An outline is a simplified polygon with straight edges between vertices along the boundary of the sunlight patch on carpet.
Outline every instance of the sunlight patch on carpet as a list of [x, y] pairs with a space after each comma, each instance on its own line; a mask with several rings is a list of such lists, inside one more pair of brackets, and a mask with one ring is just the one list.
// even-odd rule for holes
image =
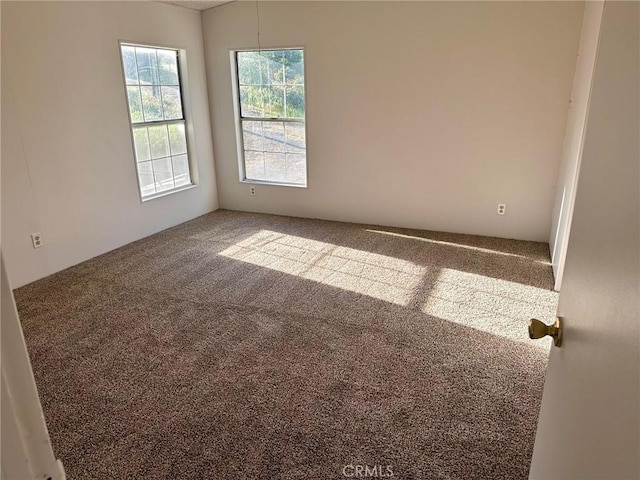
[[552, 291], [509, 281], [451, 269], [443, 268], [422, 304], [421, 310], [425, 313], [489, 333], [525, 343], [538, 345], [542, 348], [549, 348], [549, 343], [545, 340], [533, 341], [528, 337], [527, 328], [529, 319], [535, 317], [547, 323], [554, 322], [558, 294]]
[[345, 290], [365, 295], [399, 305], [407, 305], [411, 302], [414, 292], [419, 286], [427, 269], [412, 262], [392, 257], [286, 234], [266, 230], [262, 230], [220, 252], [222, 256], [264, 267]]
[[[462, 243], [445, 241], [398, 233], [381, 230], [371, 229], [366, 229], [367, 232], [402, 238], [451, 247], [498, 255], [525, 259], [529, 260], [531, 259], [528, 256], [491, 249], [470, 245], [466, 245]], [[534, 263], [537, 263], [545, 265], [551, 265], [550, 261], [535, 260], [531, 260]]]

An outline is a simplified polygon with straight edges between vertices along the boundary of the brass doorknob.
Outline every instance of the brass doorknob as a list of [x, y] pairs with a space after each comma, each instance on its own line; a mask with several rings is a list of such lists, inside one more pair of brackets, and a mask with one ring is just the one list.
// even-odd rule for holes
[[532, 339], [537, 339], [542, 338], [548, 335], [552, 337], [554, 341], [554, 345], [557, 347], [561, 347], [562, 337], [562, 325], [560, 317], [556, 317], [556, 322], [552, 325], [547, 325], [541, 321], [536, 319], [531, 319], [528, 326], [529, 336]]

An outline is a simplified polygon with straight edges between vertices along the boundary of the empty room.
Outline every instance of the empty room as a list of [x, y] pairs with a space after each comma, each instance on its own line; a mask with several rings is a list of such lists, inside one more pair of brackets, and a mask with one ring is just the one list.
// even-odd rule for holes
[[482, 1], [1, 1], [2, 480], [199, 479], [640, 479], [640, 235], [639, 231], [640, 3], [619, 1], [486, 2]]

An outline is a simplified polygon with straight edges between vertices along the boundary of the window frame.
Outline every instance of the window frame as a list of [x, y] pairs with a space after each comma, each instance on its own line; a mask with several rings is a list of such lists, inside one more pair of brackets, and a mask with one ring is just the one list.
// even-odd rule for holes
[[[237, 48], [233, 48], [229, 50], [231, 69], [231, 77], [233, 100], [234, 118], [236, 133], [236, 145], [238, 162], [239, 178], [240, 183], [288, 187], [309, 189], [308, 153], [307, 100], [307, 59], [305, 46], [271, 47]], [[300, 120], [292, 120], [285, 117], [242, 117], [237, 56], [238, 52], [281, 51], [284, 50], [301, 50], [303, 54], [304, 119]], [[244, 148], [243, 120], [256, 121], [301, 123], [304, 125], [305, 139], [305, 173], [304, 184], [289, 183], [280, 181], [276, 181], [247, 179], [246, 174]]]
[[[119, 39], [118, 44], [118, 53], [120, 60], [126, 109], [129, 122], [129, 130], [133, 154], [134, 168], [140, 201], [142, 203], [158, 198], [194, 188], [199, 185], [195, 157], [194, 158], [195, 147], [194, 149], [192, 114], [188, 85], [187, 58], [186, 48], [176, 46]], [[132, 120], [127, 91], [126, 73], [122, 51], [123, 46], [175, 51], [176, 53], [177, 72], [182, 110], [182, 119], [160, 120], [134, 123]], [[134, 128], [158, 125], [168, 125], [183, 122], [185, 132], [186, 152], [190, 183], [144, 196], [143, 197], [138, 170], [138, 162], [135, 145]]]

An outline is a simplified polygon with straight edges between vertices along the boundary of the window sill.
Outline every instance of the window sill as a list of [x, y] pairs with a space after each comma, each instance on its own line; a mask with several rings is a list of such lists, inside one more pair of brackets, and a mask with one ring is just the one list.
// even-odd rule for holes
[[198, 184], [190, 184], [161, 192], [141, 198], [142, 203], [155, 199], [176, 193], [192, 189], [198, 187]]
[[295, 184], [279, 182], [274, 182], [255, 180], [250, 180], [244, 179], [246, 180], [240, 180], [240, 184], [263, 185], [267, 186], [288, 187], [305, 189], [309, 188], [307, 184]]

